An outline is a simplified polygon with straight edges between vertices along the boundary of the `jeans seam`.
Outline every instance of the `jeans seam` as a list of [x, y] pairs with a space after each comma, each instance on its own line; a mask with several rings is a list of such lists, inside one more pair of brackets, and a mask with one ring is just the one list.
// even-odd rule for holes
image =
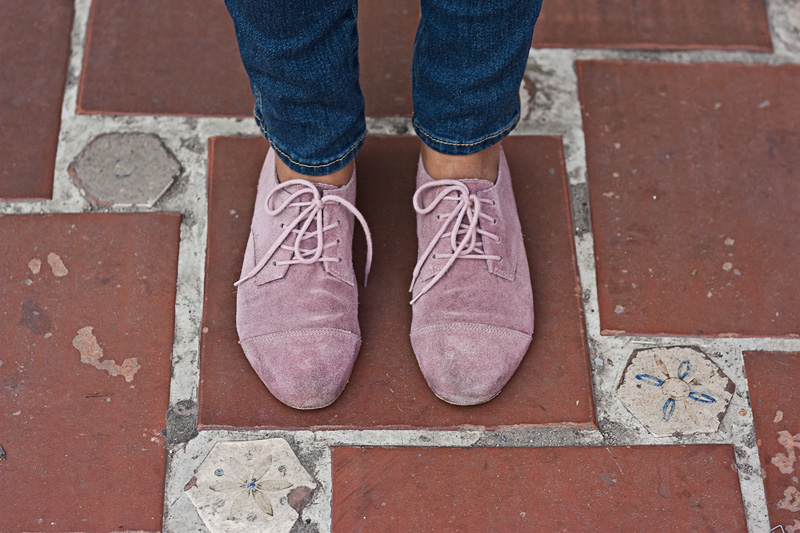
[[267, 139], [274, 150], [281, 154], [285, 158], [293, 164], [305, 168], [323, 168], [331, 166], [347, 158], [359, 145], [364, 139], [366, 135], [366, 132], [359, 137], [352, 146], [344, 155], [337, 159], [328, 163], [320, 165], [311, 165], [300, 163], [291, 158], [291, 157], [279, 148], [276, 145], [272, 139], [270, 139], [257, 114], [253, 115], [262, 133]]
[[483, 143], [487, 141], [505, 134], [507, 132], [515, 127], [520, 120], [520, 116], [518, 114], [513, 122], [506, 128], [495, 134], [487, 136], [478, 141], [470, 143], [454, 143], [438, 139], [427, 133], [418, 123], [415, 118], [412, 118], [413, 124], [417, 127], [418, 131], [433, 141], [442, 144], [452, 146], [475, 146]]

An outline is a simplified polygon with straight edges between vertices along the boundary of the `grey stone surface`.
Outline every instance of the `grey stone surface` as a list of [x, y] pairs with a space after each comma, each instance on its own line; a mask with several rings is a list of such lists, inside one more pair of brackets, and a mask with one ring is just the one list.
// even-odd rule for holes
[[153, 207], [182, 173], [181, 165], [156, 134], [134, 133], [111, 133], [99, 135], [92, 140], [69, 167], [70, 174], [90, 203], [96, 207]]

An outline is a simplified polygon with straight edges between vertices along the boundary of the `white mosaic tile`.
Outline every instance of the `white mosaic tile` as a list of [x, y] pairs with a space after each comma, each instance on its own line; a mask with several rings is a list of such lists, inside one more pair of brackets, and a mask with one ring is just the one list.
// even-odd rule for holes
[[617, 392], [618, 398], [633, 415], [655, 436], [674, 436], [716, 432], [734, 392], [735, 385], [709, 357], [695, 347], [660, 347], [634, 351], [627, 365]]
[[246, 532], [275, 533], [289, 532], [299, 516], [298, 512], [308, 501], [317, 484], [303, 467], [286, 441], [277, 438], [251, 441], [218, 442], [209, 453], [185, 488], [187, 495], [195, 506], [204, 523], [212, 533]]

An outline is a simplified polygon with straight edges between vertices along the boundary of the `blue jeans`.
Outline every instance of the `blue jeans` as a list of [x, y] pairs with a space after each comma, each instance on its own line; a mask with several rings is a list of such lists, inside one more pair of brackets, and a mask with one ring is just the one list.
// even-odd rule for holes
[[[292, 170], [308, 175], [326, 175], [345, 167], [354, 157], [366, 134], [363, 96], [358, 81], [357, 0], [225, 0], [236, 30], [242, 60], [249, 77], [255, 101], [255, 118], [277, 154]], [[412, 84], [414, 106], [413, 127], [423, 142], [437, 152], [454, 155], [474, 154], [498, 142], [513, 129], [520, 117], [519, 89], [542, 0], [421, 0], [421, 19], [415, 39]]]

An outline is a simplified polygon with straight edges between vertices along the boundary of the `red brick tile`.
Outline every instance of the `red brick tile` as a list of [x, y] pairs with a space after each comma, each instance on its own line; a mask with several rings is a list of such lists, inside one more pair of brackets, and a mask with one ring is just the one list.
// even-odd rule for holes
[[800, 276], [796, 267], [800, 260], [800, 210], [796, 209], [800, 192], [800, 123], [796, 120], [800, 109], [800, 66], [749, 66], [729, 64], [684, 65], [624, 62], [578, 62], [579, 85], [586, 141], [589, 187], [596, 259], [601, 326], [604, 333], [699, 335], [797, 336], [800, 332]]
[[563, 0], [556, 2], [544, 2], [534, 37], [534, 47], [682, 49], [739, 49], [761, 51], [771, 51], [771, 42], [764, 0], [748, 0], [733, 2], [722, 0], [705, 0], [701, 2], [694, 0]]
[[420, 15], [419, 1], [401, 0], [373, 0], [369, 2], [361, 2], [359, 6], [359, 40], [360, 84], [364, 93], [367, 116], [411, 116], [413, 109], [411, 95], [411, 72], [414, 39]]
[[[231, 286], [238, 277], [249, 228], [259, 169], [267, 146], [261, 139], [217, 138], [211, 144], [207, 271], [203, 325], [200, 360], [199, 425], [204, 428], [227, 427], [270, 428], [346, 427], [353, 428], [398, 427], [450, 428], [472, 425], [493, 427], [515, 424], [547, 424], [570, 423], [590, 428], [594, 424], [590, 376], [575, 261], [561, 145], [557, 138], [511, 137], [506, 142], [528, 252], [532, 270], [537, 323], [533, 345], [515, 376], [498, 397], [485, 405], [468, 408], [454, 406], [439, 401], [428, 388], [418, 368], [408, 337], [411, 314], [407, 289], [416, 259], [415, 218], [411, 205], [418, 154], [418, 140], [413, 137], [370, 137], [357, 159], [359, 174], [358, 204], [372, 231], [376, 251], [368, 288], [361, 292], [360, 312], [363, 346], [352, 376], [342, 396], [329, 408], [312, 411], [296, 411], [275, 401], [251, 369], [237, 343], [235, 328], [235, 291]], [[356, 235], [356, 258], [364, 258], [363, 236]], [[362, 261], [357, 261], [356, 272], [364, 271]]]
[[745, 352], [745, 364], [763, 474], [771, 526], [800, 526], [800, 507], [800, 464], [796, 459], [800, 454], [800, 352]]
[[745, 517], [731, 445], [617, 448], [456, 448], [332, 448], [333, 494], [333, 531], [647, 531], [746, 531]]
[[[170, 377], [176, 274], [180, 216], [171, 214], [62, 214], [58, 215], [12, 215], [0, 217], [0, 232], [6, 252], [0, 256], [0, 336], [3, 340], [0, 371], [0, 442], [8, 458], [0, 463], [2, 486], [0, 501], [0, 528], [4, 531], [74, 531], [161, 530], [165, 465], [164, 439], [159, 433], [165, 426]], [[116, 364], [125, 367], [122, 375], [112, 376]], [[94, 338], [104, 353], [100, 356]]]
[[0, 86], [0, 199], [46, 199], [52, 196], [53, 177], [60, 123], [62, 101], [68, 62], [74, 3], [70, 0], [43, 0], [36, 2], [21, 2], [17, 0], [0, 0], [0, 63], [3, 71]]
[[[534, 47], [601, 47], [683, 49], [710, 48], [727, 49], [772, 50], [765, 8], [762, 0], [748, 0], [732, 4], [723, 0], [700, 2], [693, 0], [651, 0], [634, 5], [628, 0], [574, 0], [570, 2], [545, 2], [534, 36]], [[361, 84], [365, 95], [367, 116], [411, 116], [412, 110], [410, 74], [413, 54], [413, 42], [420, 14], [418, 1], [404, 0], [379, 0], [359, 5]]]
[[92, 3], [83, 69], [78, 100], [78, 113], [141, 114], [169, 114], [203, 116], [252, 116], [253, 100], [246, 75], [239, 56], [232, 22], [223, 2], [219, 0], [98, 0]]
[[[134, 0], [100, 0], [93, 5], [84, 72], [79, 99], [79, 111], [83, 113], [137, 113], [250, 116], [252, 112], [252, 98], [236, 45], [232, 24], [222, 2], [218, 0], [197, 0], [151, 1], [144, 8]], [[365, 95], [367, 116], [410, 116], [412, 111], [410, 78], [413, 41], [419, 17], [419, 3], [380, 1], [361, 4], [359, 12], [361, 83]], [[158, 68], [153, 68], [153, 57], [159, 57]], [[187, 80], [191, 80], [192, 92], [186, 91]]]
[[[235, 323], [236, 292], [232, 287], [239, 275], [253, 209], [258, 174], [267, 146], [262, 139], [219, 138], [212, 140], [209, 185], [208, 250], [206, 272], [205, 299], [200, 357], [200, 427], [254, 427], [297, 428], [320, 427], [416, 427], [449, 428], [468, 425], [488, 426], [571, 423], [586, 426], [594, 424], [589, 367], [583, 328], [561, 145], [557, 138], [513, 137], [505, 142], [517, 194], [532, 272], [536, 314], [536, 331], [531, 349], [516, 374], [497, 399], [481, 406], [466, 408], [446, 404], [433, 395], [421, 375], [408, 338], [411, 321], [408, 290], [416, 258], [415, 216], [411, 206], [419, 147], [416, 137], [369, 138], [357, 161], [359, 172], [358, 205], [370, 225], [376, 250], [368, 288], [361, 292], [360, 312], [363, 346], [352, 377], [342, 396], [332, 406], [322, 410], [298, 411], [285, 406], [272, 397], [251, 369], [238, 344]], [[363, 237], [356, 235], [356, 258], [365, 258]], [[363, 270], [363, 259], [356, 259], [356, 272]]]

